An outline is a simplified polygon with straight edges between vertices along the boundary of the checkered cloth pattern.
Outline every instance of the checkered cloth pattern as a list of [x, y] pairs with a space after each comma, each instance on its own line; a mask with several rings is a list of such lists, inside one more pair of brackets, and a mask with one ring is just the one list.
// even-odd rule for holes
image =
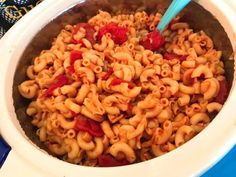
[[7, 30], [11, 28], [20, 18], [43, 0], [0, 0], [0, 38], [5, 34]]

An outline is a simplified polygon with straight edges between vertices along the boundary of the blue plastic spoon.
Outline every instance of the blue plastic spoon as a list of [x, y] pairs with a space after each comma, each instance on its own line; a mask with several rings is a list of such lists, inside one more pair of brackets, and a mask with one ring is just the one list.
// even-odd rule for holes
[[157, 26], [157, 29], [162, 33], [166, 27], [177, 14], [192, 0], [173, 0], [172, 2], [165, 13], [161, 20]]

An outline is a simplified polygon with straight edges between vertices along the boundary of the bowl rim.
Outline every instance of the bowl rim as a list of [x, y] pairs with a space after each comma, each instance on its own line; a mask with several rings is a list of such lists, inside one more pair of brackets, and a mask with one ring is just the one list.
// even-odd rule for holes
[[[15, 68], [19, 58], [19, 53], [22, 53], [24, 49], [39, 29], [49, 22], [49, 20], [78, 3], [83, 2], [83, 0], [69, 0], [65, 1], [61, 0], [56, 1], [50, 0], [45, 0], [21, 19], [7, 33], [0, 41], [0, 52], [4, 60], [0, 60], [0, 69], [1, 73], [0, 78], [0, 97], [3, 98], [0, 108], [2, 115], [0, 118], [0, 131], [4, 138], [11, 146], [13, 150], [29, 164], [36, 166], [50, 174], [56, 176], [74, 176], [79, 174], [83, 176], [91, 175], [104, 177], [121, 175], [126, 176], [130, 175], [143, 176], [143, 170], [149, 177], [164, 176], [194, 176], [200, 174], [220, 159], [223, 155], [229, 151], [236, 141], [236, 131], [235, 127], [236, 123], [236, 117], [230, 113], [234, 111], [234, 102], [236, 102], [236, 91], [235, 84], [233, 83], [230, 95], [219, 114], [215, 118], [208, 126], [207, 128], [187, 143], [177, 149], [157, 158], [145, 162], [119, 167], [101, 168], [80, 166], [61, 161], [49, 155], [41, 150], [28, 140], [16, 119], [13, 105], [13, 101], [11, 97], [13, 79], [14, 75], [11, 68]], [[236, 29], [233, 25], [233, 21], [236, 17], [235, 13], [221, 0], [199, 0], [198, 3], [214, 13], [224, 27], [227, 26], [229, 30], [226, 30], [234, 50], [236, 49], [235, 37]], [[202, 143], [199, 149], [199, 142], [203, 142]], [[19, 35], [18, 31], [21, 31], [21, 35]], [[176, 170], [168, 170], [172, 168]], [[49, 165], [49, 162], [54, 165]]]

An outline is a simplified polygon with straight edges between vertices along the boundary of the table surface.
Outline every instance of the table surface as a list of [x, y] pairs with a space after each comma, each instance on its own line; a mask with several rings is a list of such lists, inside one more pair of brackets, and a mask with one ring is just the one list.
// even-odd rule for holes
[[228, 154], [209, 170], [200, 177], [236, 177], [236, 145], [235, 145]]

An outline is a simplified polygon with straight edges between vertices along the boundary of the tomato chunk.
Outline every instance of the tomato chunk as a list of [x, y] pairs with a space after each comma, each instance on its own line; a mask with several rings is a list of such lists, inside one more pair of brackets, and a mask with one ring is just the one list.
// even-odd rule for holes
[[82, 59], [82, 52], [81, 51], [73, 50], [72, 52], [71, 50], [70, 57], [70, 65], [73, 65], [76, 60], [81, 59]]
[[85, 131], [96, 137], [100, 137], [104, 135], [104, 133], [99, 123], [93, 120], [81, 115], [77, 115], [75, 118], [76, 122], [74, 128], [77, 131]]
[[106, 80], [112, 75], [114, 71], [113, 68], [109, 68], [106, 73], [102, 78], [102, 80]]
[[68, 72], [71, 74], [73, 74], [75, 71], [74, 66], [71, 65], [67, 67]]
[[110, 33], [111, 35], [111, 37], [115, 43], [120, 45], [124, 43], [128, 38], [127, 34], [128, 30], [127, 28], [118, 26], [118, 24], [114, 23], [110, 23], [106, 25], [100, 28], [100, 29], [97, 36], [98, 40], [101, 40], [102, 36], [106, 34], [106, 33]]
[[52, 83], [49, 87], [43, 94], [44, 97], [47, 97], [52, 96], [53, 91], [57, 88], [61, 87], [68, 84], [68, 78], [64, 75], [60, 75], [56, 77], [54, 83]]
[[118, 85], [122, 83], [127, 83], [127, 81], [124, 81], [126, 80], [115, 78], [117, 79], [113, 79], [110, 85], [114, 86], [117, 85]]
[[80, 28], [84, 28], [86, 30], [86, 34], [85, 37], [92, 45], [95, 44], [96, 41], [95, 40], [94, 36], [95, 30], [93, 26], [88, 23], [78, 23], [72, 33], [72, 41], [70, 42], [75, 43], [81, 43], [81, 41], [77, 41], [73, 36], [78, 32]]
[[127, 106], [127, 113], [128, 115], [132, 115], [133, 105], [129, 103]]
[[165, 41], [165, 39], [161, 36], [160, 32], [155, 29], [151, 32], [150, 32], [144, 37], [140, 40], [140, 44], [144, 46], [145, 49], [148, 49], [153, 51], [157, 51], [160, 47], [164, 45]]
[[115, 158], [110, 155], [100, 155], [98, 158], [98, 163], [100, 167], [110, 167], [119, 166], [128, 165], [129, 163], [126, 159], [120, 160], [115, 159]]
[[111, 86], [120, 85], [122, 83], [128, 83], [128, 87], [129, 89], [133, 89], [135, 86], [135, 84], [129, 81], [126, 81], [122, 79], [116, 78], [112, 80], [110, 84]]
[[172, 53], [165, 53], [164, 55], [164, 59], [170, 60], [175, 59], [179, 59], [181, 62], [186, 60], [187, 56], [188, 55], [179, 55]]
[[71, 74], [73, 74], [75, 71], [74, 66], [73, 66], [76, 60], [82, 59], [82, 52], [81, 51], [73, 50], [75, 51], [71, 51], [70, 56], [70, 66], [67, 67], [68, 72]]
[[218, 94], [214, 99], [214, 101], [219, 103], [222, 104], [226, 101], [228, 93], [228, 85], [226, 80], [221, 80], [223, 81], [219, 81], [220, 87], [220, 89]]
[[171, 20], [171, 21], [168, 26], [167, 29], [170, 29], [172, 25], [178, 22], [176, 19], [175, 19]]
[[71, 115], [74, 117], [78, 115], [78, 114], [72, 111], [70, 111]]

